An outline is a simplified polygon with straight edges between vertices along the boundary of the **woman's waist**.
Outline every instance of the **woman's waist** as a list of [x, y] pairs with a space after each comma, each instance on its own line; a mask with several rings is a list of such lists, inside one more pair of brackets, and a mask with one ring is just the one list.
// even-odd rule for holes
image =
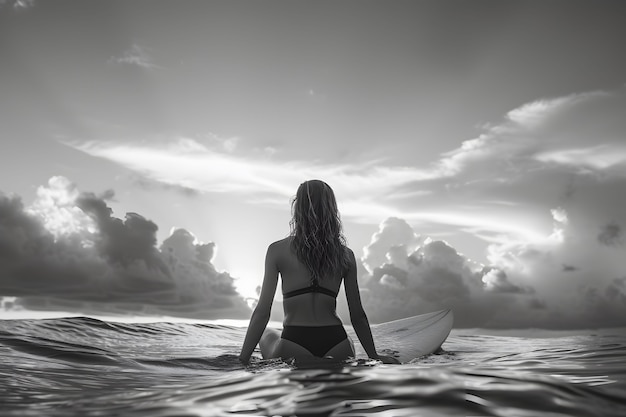
[[304, 327], [322, 327], [343, 326], [342, 322], [337, 316], [333, 317], [320, 318], [302, 317], [290, 317], [288, 314], [283, 321], [283, 326]]

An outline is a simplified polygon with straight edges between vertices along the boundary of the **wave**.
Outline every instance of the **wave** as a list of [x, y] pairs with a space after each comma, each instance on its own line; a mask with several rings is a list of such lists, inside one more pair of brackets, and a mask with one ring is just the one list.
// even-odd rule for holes
[[99, 348], [78, 343], [72, 343], [35, 336], [17, 336], [11, 333], [0, 331], [0, 345], [9, 347], [16, 351], [29, 354], [62, 361], [66, 361], [84, 364], [101, 364], [108, 365], [117, 364], [120, 360], [115, 353]]

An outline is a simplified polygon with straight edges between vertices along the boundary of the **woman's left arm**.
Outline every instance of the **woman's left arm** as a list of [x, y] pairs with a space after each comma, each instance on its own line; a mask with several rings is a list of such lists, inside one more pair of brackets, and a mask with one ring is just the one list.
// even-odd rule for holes
[[242, 363], [248, 364], [251, 356], [255, 348], [260, 340], [269, 320], [273, 301], [277, 285], [278, 279], [277, 253], [275, 243], [268, 247], [265, 260], [265, 272], [261, 291], [258, 303], [251, 317], [250, 321], [239, 358]]

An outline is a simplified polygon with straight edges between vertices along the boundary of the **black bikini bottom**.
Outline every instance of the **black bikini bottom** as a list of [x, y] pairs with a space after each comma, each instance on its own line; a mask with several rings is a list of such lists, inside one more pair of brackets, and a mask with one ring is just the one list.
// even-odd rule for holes
[[291, 341], [303, 347], [317, 357], [324, 357], [329, 350], [348, 337], [342, 325], [333, 325], [331, 326], [284, 326], [281, 336], [281, 338]]

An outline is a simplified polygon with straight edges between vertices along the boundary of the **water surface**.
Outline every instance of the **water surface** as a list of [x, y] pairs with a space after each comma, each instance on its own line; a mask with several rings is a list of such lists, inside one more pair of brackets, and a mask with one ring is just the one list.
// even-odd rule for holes
[[588, 332], [554, 337], [519, 337], [488, 334], [484, 331], [454, 330], [443, 346], [445, 354], [427, 356], [399, 366], [385, 365], [365, 359], [361, 350], [357, 360], [339, 364], [288, 364], [275, 360], [254, 360], [249, 367], [242, 367], [236, 359], [245, 333], [245, 328], [224, 325], [177, 323], [118, 323], [82, 317], [56, 319], [0, 321], [0, 408], [3, 416], [149, 416], [160, 417], [257, 415], [340, 416], [425, 416], [457, 415], [484, 416], [625, 416], [626, 411], [626, 338], [621, 331]]

